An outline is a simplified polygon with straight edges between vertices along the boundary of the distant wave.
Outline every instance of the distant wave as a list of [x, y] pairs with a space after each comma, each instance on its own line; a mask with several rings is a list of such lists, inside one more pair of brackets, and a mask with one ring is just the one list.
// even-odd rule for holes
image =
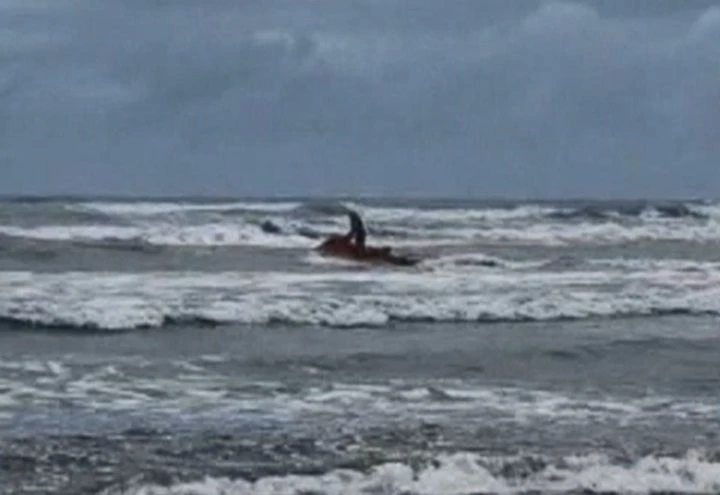
[[65, 254], [72, 254], [84, 249], [90, 249], [124, 251], [154, 254], [162, 252], [164, 247], [151, 244], [141, 238], [118, 238], [110, 237], [98, 239], [76, 240], [59, 240], [30, 238], [0, 233], [0, 255], [10, 258], [21, 259], [33, 259], [55, 257]]
[[489, 243], [554, 245], [593, 244], [611, 244], [653, 241], [720, 242], [720, 206], [688, 203], [608, 202], [545, 203], [449, 208], [444, 206], [422, 207], [405, 204], [378, 205], [316, 200], [315, 201], [194, 203], [168, 202], [15, 203], [0, 203], [0, 243], [12, 244], [10, 237], [38, 241], [71, 242], [74, 247], [91, 245], [95, 248], [122, 249], [149, 251], [149, 246], [246, 246], [276, 248], [308, 248], [324, 236], [347, 231], [346, 208], [357, 208], [364, 214], [371, 241], [410, 246]]
[[623, 217], [655, 216], [665, 218], [708, 219], [707, 205], [691, 202], [609, 201], [591, 201], [495, 204], [479, 202], [474, 205], [464, 203], [460, 206], [449, 206], [443, 203], [412, 202], [392, 201], [380, 204], [376, 202], [360, 202], [316, 199], [303, 201], [207, 202], [86, 202], [61, 204], [51, 203], [0, 203], [0, 219], [3, 211], [28, 214], [42, 215], [59, 221], [63, 219], [103, 223], [116, 220], [120, 217], [157, 216], [176, 214], [204, 213], [228, 216], [255, 216], [265, 214], [283, 214], [295, 217], [319, 217], [342, 216], [351, 208], [367, 212], [370, 217], [383, 220], [405, 217], [409, 215], [440, 219], [455, 219], [484, 217], [501, 219], [520, 218], [546, 218], [560, 220], [611, 220]]
[[345, 215], [352, 208], [345, 203], [338, 201], [309, 201], [301, 204], [294, 208], [293, 213], [296, 215], [322, 216], [337, 215]]
[[561, 220], [613, 221], [625, 217], [657, 216], [662, 218], [677, 219], [689, 218], [694, 219], [708, 219], [709, 215], [695, 209], [691, 206], [684, 203], [656, 204], [652, 205], [632, 204], [618, 204], [588, 205], [575, 208], [559, 209], [548, 213], [549, 218]]
[[[347, 232], [348, 227], [343, 221], [316, 223], [275, 218], [243, 220], [232, 222], [180, 223], [166, 222], [128, 226], [102, 225], [47, 226], [27, 228], [0, 226], [0, 243], [11, 244], [19, 239], [37, 243], [44, 241], [75, 245], [91, 244], [96, 247], [120, 248], [127, 244], [133, 249], [143, 245], [163, 247], [220, 247], [311, 248], [317, 240], [328, 235]], [[702, 224], [646, 222], [629, 225], [616, 222], [590, 223], [554, 223], [537, 221], [517, 224], [474, 225], [414, 225], [410, 223], [368, 223], [369, 243], [389, 243], [399, 247], [404, 246], [472, 245], [491, 244], [557, 246], [588, 245], [604, 245], [664, 241], [697, 243], [720, 242], [720, 222], [712, 221]]]
[[75, 225], [86, 224], [109, 225], [121, 225], [127, 223], [114, 215], [91, 209], [80, 208], [71, 204], [47, 202], [23, 203], [14, 202], [8, 203], [0, 202], [0, 224], [11, 224], [17, 222], [27, 225]]
[[262, 201], [253, 202], [241, 201], [231, 202], [209, 201], [202, 202], [184, 201], [152, 201], [104, 202], [97, 202], [71, 203], [68, 207], [75, 210], [99, 212], [106, 215], [123, 216], [154, 216], [183, 213], [218, 213], [231, 215], [287, 212], [294, 210], [300, 203], [280, 201]]
[[29, 228], [0, 226], [0, 241], [11, 244], [23, 241], [37, 244], [43, 242], [66, 243], [67, 247], [89, 247], [115, 249], [144, 249], [149, 247], [220, 246], [293, 247], [311, 247], [314, 240], [324, 235], [311, 227], [283, 225], [276, 221], [258, 221], [256, 222], [180, 224], [170, 222], [129, 226], [82, 225], [78, 226], [46, 226]]

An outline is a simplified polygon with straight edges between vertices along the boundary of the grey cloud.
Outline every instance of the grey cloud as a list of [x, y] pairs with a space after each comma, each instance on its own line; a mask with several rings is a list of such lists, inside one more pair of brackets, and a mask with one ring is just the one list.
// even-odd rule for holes
[[228, 194], [397, 193], [557, 196], [602, 195], [718, 195], [720, 141], [720, 10], [709, 2], [568, 2], [382, 1], [234, 2], [223, 0], [162, 2], [73, 0], [62, 3], [5, 3], [0, 21], [0, 161], [1, 192], [101, 192], [151, 194], [208, 193]]

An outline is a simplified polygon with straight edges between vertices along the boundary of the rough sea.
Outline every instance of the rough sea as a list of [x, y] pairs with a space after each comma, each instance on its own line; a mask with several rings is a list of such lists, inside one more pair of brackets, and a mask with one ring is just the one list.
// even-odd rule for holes
[[[136, 200], [19, 198], [0, 202], [0, 494], [53, 494], [464, 495], [486, 493], [720, 493], [720, 204], [709, 202], [637, 201], [566, 201], [562, 202], [358, 200]], [[347, 232], [346, 206], [358, 209], [369, 227], [368, 244], [387, 245], [424, 259], [414, 268], [377, 267], [323, 258], [311, 250], [326, 234]]]

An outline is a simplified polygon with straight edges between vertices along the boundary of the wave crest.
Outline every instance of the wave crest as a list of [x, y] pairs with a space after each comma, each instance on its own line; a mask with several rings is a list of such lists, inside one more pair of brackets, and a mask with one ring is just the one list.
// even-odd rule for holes
[[440, 455], [411, 463], [387, 462], [376, 465], [364, 472], [348, 469], [335, 470], [320, 474], [268, 476], [254, 481], [207, 478], [202, 481], [181, 483], [166, 487], [146, 484], [139, 480], [135, 481], [134, 486], [112, 489], [104, 494], [138, 495], [148, 493], [158, 494], [227, 493], [247, 495], [260, 494], [312, 493], [327, 495], [350, 493], [389, 493], [414, 495], [439, 494], [470, 495], [482, 493], [573, 492], [591, 493], [626, 492], [638, 493], [659, 492], [716, 492], [720, 490], [720, 465], [717, 460], [698, 451], [690, 451], [681, 456], [651, 455], [632, 460], [613, 459], [606, 455], [598, 453], [553, 458], [537, 455], [491, 457], [465, 452]]
[[[646, 241], [671, 241], [704, 242], [720, 240], [720, 213], [717, 206], [675, 202], [666, 203], [634, 202], [593, 202], [484, 205], [453, 207], [446, 205], [387, 205], [361, 204], [331, 200], [288, 202], [161, 202], [77, 203], [57, 205], [53, 203], [27, 203], [21, 215], [9, 215], [4, 224], [0, 218], [0, 234], [45, 241], [108, 241], [108, 247], [116, 247], [119, 240], [140, 239], [147, 244], [162, 246], [239, 246], [308, 248], [312, 241], [329, 234], [345, 232], [348, 226], [345, 214], [349, 207], [357, 209], [365, 216], [370, 237], [378, 242], [391, 242], [397, 245], [419, 245], [492, 243], [554, 245], [583, 244], [607, 244]], [[0, 217], [3, 210], [19, 208], [17, 203], [0, 204]]]
[[342, 327], [391, 327], [397, 322], [437, 323], [558, 321], [562, 320], [677, 315], [718, 315], [720, 311], [716, 272], [672, 270], [548, 273], [509, 268], [461, 265], [454, 271], [448, 269], [406, 273], [389, 270], [384, 272], [348, 271], [315, 274], [268, 272], [235, 272], [213, 273], [162, 272], [142, 274], [33, 274], [25, 272], [5, 272], [0, 282], [0, 318], [14, 327], [113, 330], [156, 328], [175, 325], [286, 325]]

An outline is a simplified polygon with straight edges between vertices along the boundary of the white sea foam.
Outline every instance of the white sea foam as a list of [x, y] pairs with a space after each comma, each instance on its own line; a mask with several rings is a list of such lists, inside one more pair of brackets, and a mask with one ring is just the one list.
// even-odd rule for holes
[[[373, 242], [402, 246], [479, 243], [560, 246], [579, 244], [610, 244], [655, 241], [715, 242], [720, 240], [720, 209], [717, 205], [693, 206], [693, 210], [707, 218], [682, 217], [675, 218], [649, 213], [634, 217], [607, 215], [603, 221], [576, 218], [569, 221], [552, 215], [565, 211], [556, 207], [527, 205], [510, 208], [460, 208], [428, 209], [408, 207], [367, 207], [350, 203], [350, 207], [358, 208], [364, 216]], [[305, 231], [319, 236], [346, 231], [347, 221], [343, 214], [290, 215], [302, 204], [294, 202], [240, 202], [218, 203], [166, 202], [112, 203], [94, 202], [68, 205], [71, 209], [90, 210], [117, 217], [119, 225], [44, 225], [26, 228], [10, 225], [0, 226], [0, 233], [46, 240], [88, 240], [139, 239], [152, 244], [167, 245], [235, 245], [307, 247], [315, 242], [299, 234]], [[282, 229], [279, 234], [264, 233], [257, 223], [262, 219], [271, 221]], [[229, 211], [241, 213], [230, 217], [217, 214]]]
[[556, 246], [576, 244], [611, 244], [647, 241], [671, 241], [708, 242], [720, 240], [720, 222], [714, 221], [686, 223], [680, 223], [674, 220], [661, 220], [635, 225], [624, 225], [617, 223], [587, 223], [571, 224], [559, 222], [541, 222], [518, 226], [499, 226], [477, 232], [475, 240]]
[[239, 222], [212, 223], [197, 225], [179, 225], [171, 223], [159, 223], [141, 226], [116, 226], [94, 225], [59, 226], [44, 226], [28, 228], [12, 226], [0, 226], [0, 234], [37, 240], [85, 242], [118, 241], [139, 241], [158, 246], [238, 246], [311, 248], [318, 241], [299, 235], [281, 235], [264, 232], [259, 225]]
[[437, 456], [434, 462], [417, 469], [400, 462], [382, 464], [364, 473], [351, 470], [336, 470], [320, 475], [291, 475], [267, 477], [254, 481], [209, 478], [199, 481], [164, 487], [149, 485], [139, 485], [120, 492], [128, 495], [195, 494], [280, 495], [311, 493], [332, 495], [370, 493], [428, 495], [432, 494], [469, 495], [478, 493], [565, 492], [573, 491], [649, 493], [663, 491], [675, 491], [699, 493], [717, 492], [720, 488], [720, 464], [705, 457], [699, 452], [691, 451], [680, 457], [648, 455], [628, 465], [615, 463], [603, 454], [576, 455], [558, 459], [538, 457], [528, 476], [513, 476], [514, 469], [503, 470], [504, 466], [528, 466], [528, 460], [515, 457], [486, 457], [471, 453], [457, 453]]
[[367, 207], [349, 202], [347, 206], [362, 212], [367, 218], [380, 222], [403, 223], [416, 223], [422, 225], [440, 222], [458, 224], [460, 225], [482, 221], [486, 222], [525, 219], [523, 220], [539, 219], [558, 210], [554, 207], [547, 207], [536, 205], [528, 205], [509, 208], [443, 208], [423, 209], [407, 207]]
[[91, 240], [118, 239], [127, 240], [141, 238], [143, 234], [143, 230], [137, 227], [90, 225], [66, 226], [55, 226], [50, 225], [28, 228], [12, 226], [0, 226], [0, 233], [11, 236], [28, 238], [28, 239], [64, 241], [73, 240]]
[[[3, 360], [0, 365], [4, 378], [0, 381], [3, 391], [0, 412], [24, 409], [30, 399], [37, 414], [41, 416], [58, 403], [73, 404], [77, 411], [110, 412], [132, 412], [140, 408], [145, 412], [167, 417], [179, 414], [188, 420], [201, 417], [218, 423], [237, 417], [248, 419], [255, 417], [277, 422], [344, 423], [350, 410], [368, 424], [391, 421], [425, 421], [456, 424], [503, 424], [530, 425], [540, 421], [552, 421], [556, 424], [641, 423], [675, 420], [712, 421], [717, 417], [717, 401], [694, 399], [680, 399], [657, 395], [632, 398], [605, 396], [600, 397], [549, 391], [481, 385], [459, 380], [403, 381], [367, 384], [333, 382], [290, 389], [281, 383], [242, 381], [232, 372], [224, 372], [222, 363], [233, 358], [224, 356], [208, 361], [202, 357], [165, 363], [148, 363], [136, 360], [82, 358], [70, 355], [57, 363], [36, 363], [32, 367], [23, 361]], [[60, 364], [61, 371], [52, 368]]]
[[687, 259], [673, 258], [661, 258], [656, 259], [644, 258], [640, 259], [624, 258], [593, 258], [585, 261], [588, 265], [598, 267], [618, 268], [637, 271], [668, 270], [679, 272], [711, 272], [720, 271], [720, 261], [700, 261]]
[[255, 324], [272, 322], [340, 326], [382, 326], [392, 320], [453, 322], [506, 320], [511, 321], [682, 313], [720, 313], [720, 271], [713, 269], [692, 271], [653, 267], [631, 271], [620, 269], [554, 272], [507, 269], [493, 270], [480, 266], [455, 270], [437, 269], [410, 271], [379, 270], [341, 271], [320, 273], [240, 272], [207, 273], [203, 272], [98, 273], [76, 272], [53, 274], [5, 271], [0, 274], [0, 317], [27, 324], [114, 329], [160, 326], [172, 321], [193, 320], [211, 320], [221, 323]]
[[296, 208], [301, 204], [296, 202], [245, 202], [203, 203], [181, 202], [92, 202], [72, 205], [68, 207], [95, 211], [112, 215], [122, 215], [151, 216], [172, 213], [177, 213], [197, 211], [205, 211], [209, 212], [218, 211], [239, 210], [269, 212], [287, 212]]

